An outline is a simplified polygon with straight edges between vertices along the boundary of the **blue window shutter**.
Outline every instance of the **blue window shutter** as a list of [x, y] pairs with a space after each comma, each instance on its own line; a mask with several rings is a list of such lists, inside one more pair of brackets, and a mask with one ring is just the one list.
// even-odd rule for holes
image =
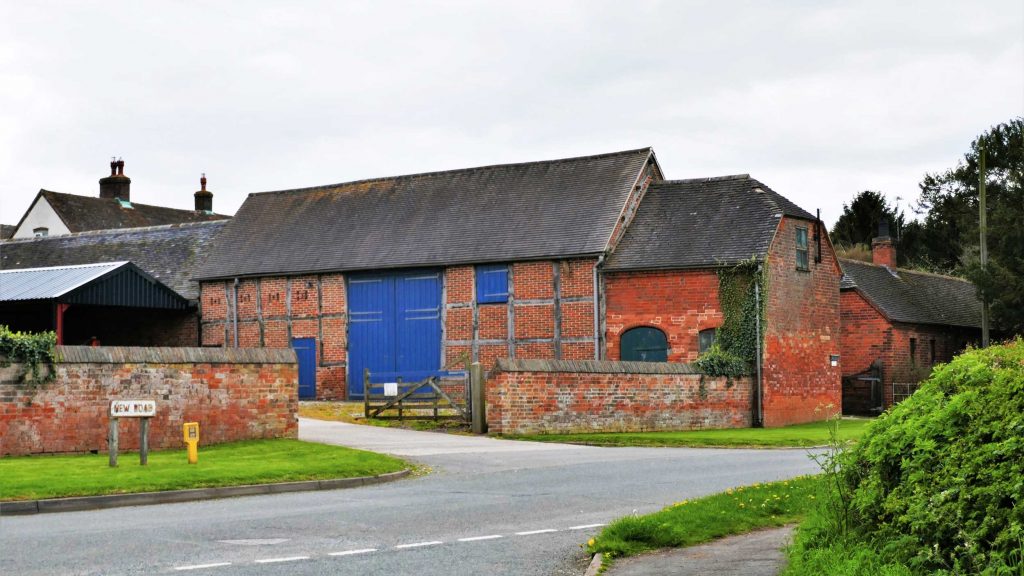
[[504, 303], [508, 301], [508, 266], [504, 264], [497, 265], [478, 265], [476, 268], [476, 281], [477, 303]]

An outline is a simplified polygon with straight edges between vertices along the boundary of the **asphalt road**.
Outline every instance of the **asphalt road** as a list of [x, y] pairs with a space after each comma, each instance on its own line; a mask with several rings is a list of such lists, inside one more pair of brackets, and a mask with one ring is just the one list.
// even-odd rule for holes
[[746, 450], [603, 448], [527, 443], [307, 421], [300, 423], [301, 438], [350, 445], [397, 454], [431, 467], [432, 474], [388, 484], [354, 489], [248, 497], [190, 503], [0, 518], [0, 574], [185, 574], [227, 576], [243, 574], [504, 575], [581, 575], [588, 560], [579, 547], [605, 523], [623, 515], [653, 511], [669, 503], [751, 483], [779, 479], [816, 471], [803, 450]]

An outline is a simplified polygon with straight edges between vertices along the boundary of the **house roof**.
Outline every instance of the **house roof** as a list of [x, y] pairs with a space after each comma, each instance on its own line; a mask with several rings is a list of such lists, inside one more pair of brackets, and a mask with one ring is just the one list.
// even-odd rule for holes
[[208, 256], [213, 241], [227, 222], [220, 221], [126, 229], [95, 231], [48, 237], [19, 239], [0, 242], [0, 270], [130, 261], [187, 299], [198, 299], [199, 287], [192, 279], [196, 270]]
[[978, 299], [975, 286], [966, 280], [929, 273], [890, 268], [859, 261], [843, 259], [839, 262], [845, 274], [839, 286], [841, 290], [856, 289], [890, 320], [899, 322], [981, 328], [982, 304]]
[[783, 215], [812, 220], [813, 216], [749, 175], [741, 175], [657, 182], [649, 187], [630, 226], [606, 264], [607, 270], [641, 270], [704, 267], [730, 265], [753, 258], [765, 258], [779, 221]]
[[0, 270], [0, 302], [35, 300], [57, 300], [62, 302], [82, 304], [155, 308], [184, 309], [188, 306], [187, 300], [147, 274], [129, 261], [7, 270]]
[[334, 270], [339, 271], [533, 259], [602, 253], [606, 247], [629, 195], [653, 153], [650, 148], [608, 154], [549, 161], [501, 165], [366, 180], [303, 189], [251, 194], [219, 238], [217, 249], [197, 275], [203, 279]]
[[14, 225], [0, 224], [0, 240], [11, 238], [16, 231], [18, 226]]
[[147, 227], [179, 223], [219, 220], [230, 218], [229, 216], [134, 203], [127, 207], [115, 198], [103, 198], [92, 196], [84, 196], [44, 190], [40, 191], [33, 205], [42, 197], [46, 200], [72, 233], [95, 230]]

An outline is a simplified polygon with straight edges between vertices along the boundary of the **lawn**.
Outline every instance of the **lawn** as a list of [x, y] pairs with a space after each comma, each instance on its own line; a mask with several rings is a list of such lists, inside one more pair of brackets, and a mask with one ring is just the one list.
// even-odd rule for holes
[[694, 500], [683, 500], [652, 514], [625, 517], [613, 522], [587, 543], [589, 552], [609, 554], [613, 557], [630, 555], [661, 548], [690, 546], [730, 535], [743, 533], [762, 528], [783, 526], [800, 520], [813, 506], [819, 490], [819, 476], [804, 476], [789, 480], [742, 487]]
[[0, 501], [172, 490], [307, 480], [370, 476], [411, 468], [409, 464], [399, 459], [371, 452], [288, 439], [246, 441], [200, 447], [198, 464], [189, 466], [185, 450], [150, 452], [148, 466], [139, 466], [137, 453], [121, 453], [118, 468], [109, 468], [107, 454], [8, 457], [0, 459]]
[[[830, 440], [829, 421], [774, 428], [758, 428], [724, 429], [670, 432], [638, 432], [559, 434], [515, 435], [505, 437], [520, 440], [569, 443], [603, 446], [686, 447], [803, 447], [826, 445]], [[873, 420], [864, 418], [844, 418], [838, 422], [838, 438], [843, 441], [855, 440], [862, 435], [866, 427]]]

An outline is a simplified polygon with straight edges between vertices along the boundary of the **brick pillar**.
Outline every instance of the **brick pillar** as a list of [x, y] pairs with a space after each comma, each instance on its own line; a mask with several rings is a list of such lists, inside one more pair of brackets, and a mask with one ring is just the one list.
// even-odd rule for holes
[[872, 239], [872, 262], [876, 265], [883, 265], [892, 268], [896, 268], [896, 251], [890, 236], [881, 236]]

